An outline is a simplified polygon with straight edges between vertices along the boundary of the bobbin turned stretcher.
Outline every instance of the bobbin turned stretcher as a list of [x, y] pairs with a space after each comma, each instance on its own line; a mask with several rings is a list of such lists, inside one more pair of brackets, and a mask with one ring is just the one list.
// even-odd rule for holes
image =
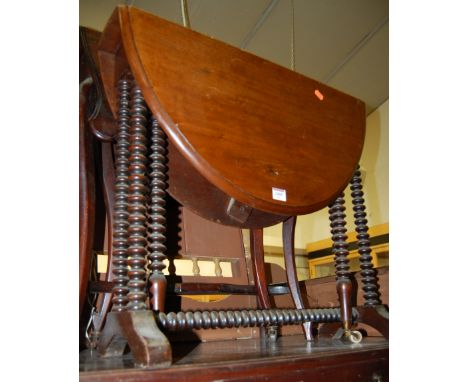
[[[217, 327], [256, 324], [269, 327], [284, 323], [304, 323], [305, 338], [312, 339], [311, 321], [320, 320], [315, 311], [304, 307], [299, 291], [294, 261], [294, 229], [296, 216], [313, 212], [330, 205], [335, 214], [340, 211], [340, 195], [355, 173], [362, 150], [365, 133], [365, 108], [362, 102], [325, 85], [243, 51], [134, 8], [120, 5], [112, 15], [101, 37], [98, 53], [101, 80], [110, 109], [119, 124], [116, 146], [116, 183], [113, 261], [114, 269], [113, 311], [109, 314], [99, 345], [99, 351], [106, 355], [120, 354], [128, 342], [137, 364], [147, 367], [165, 367], [171, 363], [170, 344], [157, 326], [165, 328], [208, 326]], [[201, 216], [214, 222], [250, 230], [252, 258], [258, 302], [262, 311], [222, 312], [199, 316], [181, 312], [174, 316], [164, 314], [166, 283], [162, 270], [164, 235], [163, 198], [166, 191], [183, 205]], [[272, 311], [264, 273], [262, 228], [284, 221], [283, 234], [288, 283], [297, 310], [285, 315]], [[329, 321], [341, 320], [348, 336], [355, 312], [350, 309], [351, 282], [347, 278], [346, 267], [341, 267], [337, 287], [340, 298], [340, 312], [328, 316]], [[149, 215], [150, 235], [150, 267], [149, 292], [152, 312], [146, 307], [146, 215]], [[336, 220], [337, 256], [346, 257], [342, 222]], [[146, 170], [147, 128], [151, 131], [151, 170]], [[145, 181], [146, 171], [150, 172], [150, 186]], [[151, 200], [146, 211], [146, 199], [149, 192]], [[167, 161], [165, 139], [167, 135]]]

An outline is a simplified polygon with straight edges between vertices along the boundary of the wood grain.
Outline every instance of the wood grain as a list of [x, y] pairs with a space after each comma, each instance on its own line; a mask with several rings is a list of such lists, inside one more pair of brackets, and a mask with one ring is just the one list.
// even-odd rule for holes
[[252, 265], [252, 270], [254, 277], [255, 286], [257, 294], [258, 308], [263, 309], [267, 309], [271, 308], [271, 304], [268, 291], [268, 286], [266, 280], [264, 257], [263, 234], [263, 229], [250, 229], [250, 245]]
[[173, 344], [173, 354], [174, 364], [170, 368], [161, 370], [138, 370], [132, 367], [132, 360], [128, 358], [113, 363], [102, 361], [94, 363], [90, 361], [80, 363], [80, 381], [85, 382], [98, 381], [102, 382], [111, 381], [216, 381], [316, 381], [320, 382], [341, 381], [388, 381], [388, 342], [381, 339], [370, 340], [366, 339], [359, 348], [341, 344], [333, 344], [331, 340], [317, 342], [316, 347], [306, 343], [303, 338], [297, 336], [281, 337], [273, 346], [264, 341], [256, 340], [217, 341], [209, 343]]
[[94, 238], [96, 201], [95, 184], [95, 176], [94, 159], [92, 141], [92, 136], [89, 129], [86, 117], [86, 104], [87, 96], [90, 90], [90, 84], [81, 86], [79, 101], [79, 193], [80, 197], [79, 202], [79, 301], [79, 307], [80, 317], [83, 310], [86, 297], [88, 280], [90, 270]]
[[[292, 216], [283, 223], [283, 229], [282, 234], [283, 238], [284, 256], [286, 273], [291, 296], [294, 302], [295, 309], [304, 309], [305, 307], [302, 298], [298, 281], [296, 267], [294, 249], [294, 237], [296, 221], [296, 217]], [[306, 339], [309, 341], [313, 341], [312, 322], [307, 322], [302, 325]]]
[[[292, 215], [310, 213], [327, 205], [346, 186], [361, 155], [365, 130], [365, 110], [362, 102], [311, 79], [248, 53], [132, 7], [119, 6], [107, 26], [101, 43], [100, 56], [112, 69], [103, 79], [111, 105], [115, 102], [112, 87], [119, 70], [126, 67], [124, 56], [143, 92], [149, 107], [158, 118], [169, 137], [192, 166], [217, 187], [237, 200], [259, 210], [284, 215]], [[287, 201], [272, 200], [272, 187], [286, 190]], [[324, 97], [322, 101], [313, 94], [317, 88]]]
[[234, 219], [227, 211], [231, 197], [220, 189], [216, 187], [211, 183], [188, 162], [180, 153], [176, 146], [169, 139], [167, 148], [168, 152], [167, 174], [168, 176], [168, 193], [181, 204], [200, 216], [213, 222], [234, 227], [249, 228], [260, 228], [270, 226], [278, 223], [285, 219], [285, 216], [273, 214], [255, 209], [253, 209], [248, 217], [244, 222], [240, 222]]

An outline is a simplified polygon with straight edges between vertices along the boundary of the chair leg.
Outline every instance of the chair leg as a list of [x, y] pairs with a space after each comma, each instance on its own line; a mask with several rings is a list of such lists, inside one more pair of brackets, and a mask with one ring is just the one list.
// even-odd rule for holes
[[93, 161], [92, 137], [87, 124], [86, 111], [87, 99], [91, 84], [83, 83], [80, 91], [79, 116], [79, 144], [80, 148], [79, 155], [79, 193], [80, 197], [79, 210], [79, 309], [80, 319], [84, 309], [86, 298], [93, 247], [95, 219], [96, 200], [95, 189], [95, 173]]
[[260, 309], [267, 309], [271, 308], [271, 305], [268, 292], [265, 272], [264, 257], [263, 235], [263, 231], [262, 227], [257, 229], [250, 229], [250, 243], [252, 259], [252, 265], [254, 277], [255, 286], [257, 294], [257, 298], [258, 304]]
[[[271, 306], [265, 272], [264, 257], [263, 232], [262, 227], [257, 229], [250, 229], [250, 243], [253, 273], [257, 297], [257, 304], [260, 309], [270, 309]], [[261, 328], [261, 337], [273, 342], [276, 341], [278, 330], [278, 326], [271, 325], [265, 328]]]
[[[288, 284], [294, 303], [296, 309], [303, 309], [305, 308], [300, 291], [297, 275], [294, 253], [294, 236], [296, 221], [296, 216], [292, 216], [283, 223], [283, 241], [285, 265], [288, 283]], [[305, 322], [303, 326], [304, 333], [307, 341], [313, 341], [313, 329], [312, 322]]]
[[[106, 206], [107, 232], [107, 246], [109, 253], [107, 265], [107, 270], [105, 278], [106, 282], [111, 282], [113, 277], [113, 265], [112, 261], [113, 255], [113, 234], [112, 229], [114, 226], [114, 214], [113, 216], [115, 195], [113, 188], [115, 183], [114, 168], [114, 163], [112, 157], [112, 143], [106, 142], [101, 142], [102, 167], [101, 186], [104, 197], [104, 202]], [[107, 316], [111, 308], [112, 302], [112, 293], [103, 293], [96, 302], [96, 311], [93, 318], [93, 330], [96, 337], [100, 335]]]
[[87, 327], [87, 323], [89, 319], [90, 309], [86, 303], [86, 297], [88, 293], [88, 283], [90, 275], [96, 216], [95, 171], [93, 161], [93, 153], [92, 136], [90, 132], [86, 116], [88, 95], [91, 88], [91, 81], [85, 80], [80, 84], [79, 107], [79, 194], [80, 198], [79, 203], [79, 342], [80, 350], [86, 348], [87, 344], [86, 335]]

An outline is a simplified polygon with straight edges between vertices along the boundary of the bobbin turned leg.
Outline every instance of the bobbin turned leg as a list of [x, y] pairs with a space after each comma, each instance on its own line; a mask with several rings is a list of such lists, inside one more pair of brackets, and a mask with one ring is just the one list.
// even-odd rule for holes
[[128, 233], [128, 181], [130, 112], [130, 101], [131, 79], [124, 78], [119, 81], [119, 106], [118, 129], [115, 149], [115, 186], [113, 218], [114, 216], [112, 249], [113, 279], [114, 283], [112, 303], [112, 312], [107, 315], [106, 323], [97, 343], [98, 352], [103, 356], [119, 356], [123, 354], [127, 342], [121, 333], [120, 327], [118, 323], [118, 312], [122, 312], [126, 309], [128, 289], [127, 285], [128, 279], [127, 265]]
[[339, 299], [343, 334], [342, 338], [358, 344], [362, 340], [362, 336], [360, 332], [356, 330], [352, 330], [352, 307], [351, 303], [352, 287], [352, 283], [349, 274], [348, 245], [346, 241], [347, 237], [346, 230], [344, 199], [343, 192], [329, 207], [330, 223], [333, 245], [333, 253], [335, 254], [336, 286]]
[[165, 206], [166, 174], [166, 137], [157, 120], [153, 117], [151, 129], [151, 162], [150, 166], [152, 170], [150, 175], [151, 183], [150, 214], [150, 242], [149, 246], [150, 250], [149, 258], [151, 262], [149, 266], [151, 273], [149, 280], [150, 282], [151, 306], [155, 312], [164, 312], [167, 281], [163, 271], [165, 267], [163, 262], [166, 258], [165, 234], [166, 230]]
[[[257, 229], [250, 229], [250, 242], [252, 265], [257, 298], [257, 304], [260, 309], [271, 309], [271, 304], [268, 291], [266, 277], [265, 273], [264, 256], [263, 233], [262, 227]], [[266, 327], [266, 329], [264, 333], [267, 339], [276, 340], [278, 328], [276, 325], [271, 325]]]
[[[147, 140], [146, 135], [147, 111], [140, 88], [133, 86], [130, 104], [130, 139], [128, 147], [128, 177], [116, 177], [116, 205], [115, 220], [119, 227], [120, 238], [115, 245], [119, 245], [120, 251], [114, 251], [116, 258], [114, 272], [117, 284], [114, 290], [115, 300], [113, 310], [108, 316], [107, 322], [98, 345], [98, 352], [103, 356], [113, 356], [122, 354], [127, 343], [130, 348], [136, 365], [141, 367], [154, 368], [168, 367], [171, 363], [171, 348], [167, 339], [158, 328], [152, 312], [147, 310], [146, 301], [147, 297], [146, 288], [146, 214], [146, 201], [148, 190], [146, 172], [146, 164]], [[122, 176], [126, 165], [125, 161], [127, 157], [123, 154], [117, 158], [116, 165], [121, 166]], [[124, 102], [121, 88], [121, 108], [128, 113], [128, 105]], [[124, 131], [128, 123], [119, 120], [119, 128]], [[121, 84], [128, 91], [129, 81], [124, 79]], [[124, 195], [128, 195], [128, 205], [124, 208]], [[128, 188], [124, 184], [127, 180]]]
[[363, 197], [361, 173], [359, 165], [351, 179], [350, 186], [357, 236], [358, 251], [360, 255], [360, 263], [362, 284], [362, 288], [364, 295], [364, 307], [358, 307], [359, 315], [358, 321], [369, 325], [375, 328], [388, 339], [388, 319], [389, 319], [387, 306], [382, 305], [380, 298], [379, 285], [376, 271], [373, 267], [366, 215], [365, 201]]
[[[292, 216], [283, 223], [283, 241], [285, 264], [288, 284], [294, 303], [296, 309], [304, 309], [305, 307], [301, 295], [297, 275], [294, 253], [294, 236], [296, 221], [296, 216]], [[305, 336], [307, 341], [313, 340], [313, 336], [312, 329], [313, 329], [312, 322], [309, 321], [302, 324]]]

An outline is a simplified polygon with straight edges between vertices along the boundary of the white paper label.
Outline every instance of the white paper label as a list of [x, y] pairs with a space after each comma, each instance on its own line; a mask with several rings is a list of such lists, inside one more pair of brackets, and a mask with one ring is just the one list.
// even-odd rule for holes
[[105, 273], [107, 272], [108, 256], [105, 254], [98, 254], [97, 257], [97, 272], [100, 273]]
[[287, 190], [272, 187], [272, 198], [275, 200], [285, 201], [287, 200], [286, 191]]

